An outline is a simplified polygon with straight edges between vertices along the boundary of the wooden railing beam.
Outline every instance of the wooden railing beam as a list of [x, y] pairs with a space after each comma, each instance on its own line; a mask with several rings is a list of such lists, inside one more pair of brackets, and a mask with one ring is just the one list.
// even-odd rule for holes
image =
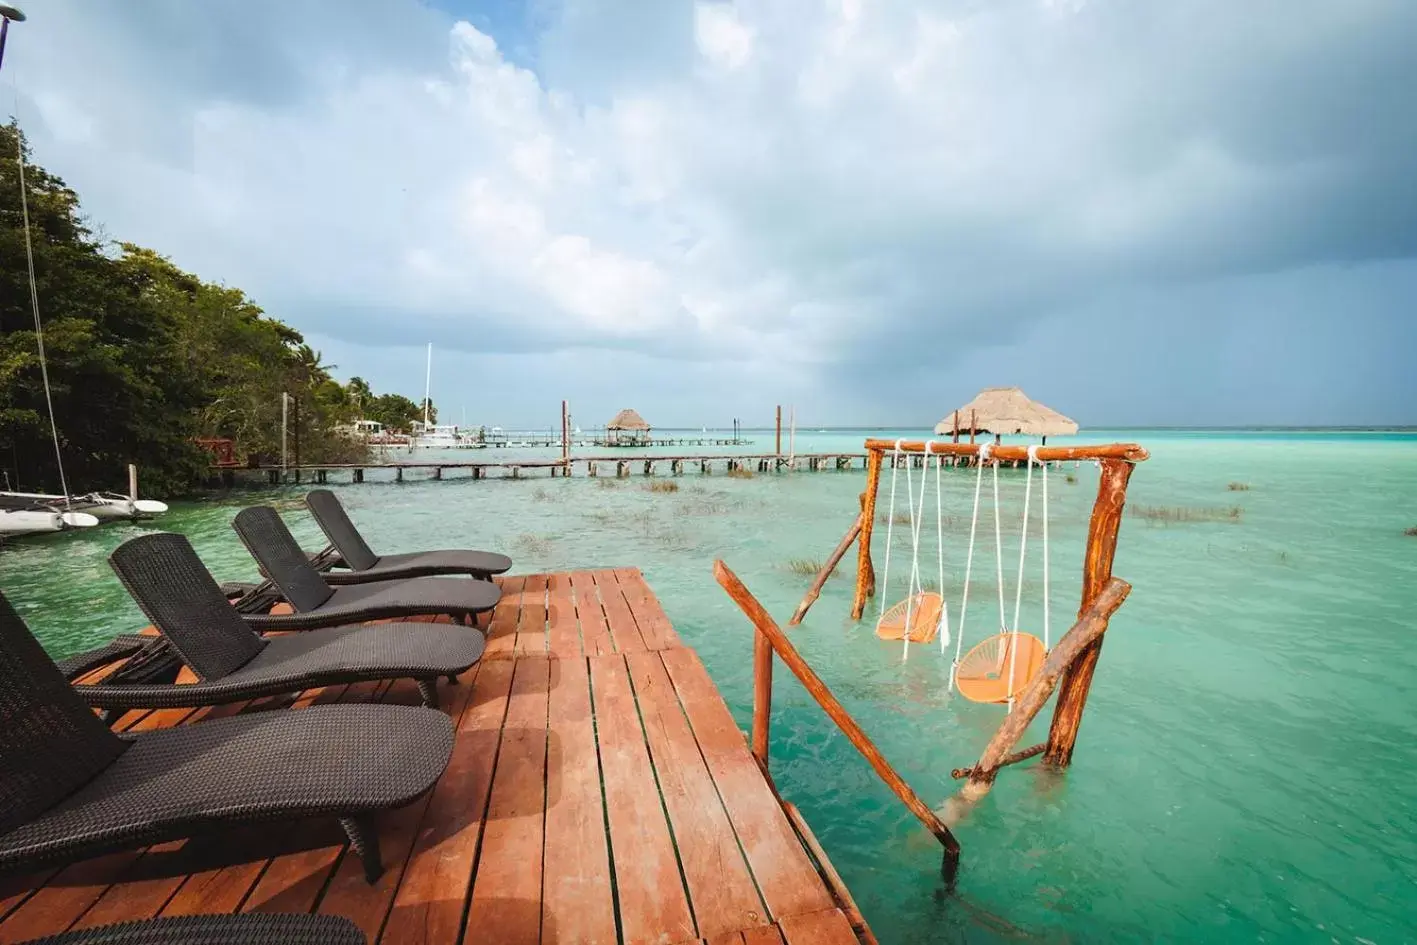
[[[888, 787], [943, 845], [945, 853], [942, 871], [947, 882], [952, 885], [958, 868], [960, 848], [952, 832], [902, 778], [793, 645], [784, 632], [740, 580], [721, 559], [714, 563], [715, 578], [754, 625], [759, 639], [766, 639], [772, 648]], [[755, 729], [759, 706], [755, 704]]]

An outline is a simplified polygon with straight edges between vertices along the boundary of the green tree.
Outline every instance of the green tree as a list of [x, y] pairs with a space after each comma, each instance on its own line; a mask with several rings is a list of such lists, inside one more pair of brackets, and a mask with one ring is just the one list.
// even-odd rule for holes
[[148, 488], [165, 492], [190, 479], [205, 461], [189, 440], [194, 430], [192, 411], [201, 394], [180, 358], [178, 321], [174, 314], [152, 305], [132, 267], [104, 253], [81, 217], [77, 195], [57, 177], [28, 162], [28, 147], [14, 123], [0, 127], [0, 463], [12, 487], [55, 492], [60, 486], [34, 324], [21, 201], [17, 147], [23, 147], [36, 287], [43, 329], [55, 423], [70, 491], [116, 488], [126, 482], [126, 464], [138, 463]]

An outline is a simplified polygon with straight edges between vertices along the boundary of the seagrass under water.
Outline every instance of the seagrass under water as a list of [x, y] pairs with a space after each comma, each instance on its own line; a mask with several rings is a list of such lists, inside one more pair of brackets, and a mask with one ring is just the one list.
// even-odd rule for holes
[[[1417, 679], [1417, 656], [1407, 644], [1417, 606], [1417, 539], [1402, 532], [1417, 523], [1417, 435], [1127, 433], [1088, 432], [1085, 441], [1138, 440], [1153, 452], [1131, 480], [1130, 507], [1181, 511], [1125, 517], [1115, 572], [1136, 586], [1108, 633], [1072, 771], [1060, 779], [1029, 763], [1002, 773], [995, 791], [957, 830], [964, 852], [959, 898], [937, 898], [938, 846], [897, 803], [787, 673], [779, 672], [774, 704], [772, 768], [785, 796], [799, 806], [845, 878], [882, 942], [1015, 940], [1018, 930], [1050, 940], [1409, 940], [1417, 936], [1411, 913], [1417, 846], [1410, 827], [1417, 804], [1407, 771], [1417, 763], [1417, 705], [1405, 694]], [[751, 705], [751, 630], [709, 573], [721, 555], [784, 623], [810, 579], [790, 571], [791, 558], [824, 558], [849, 525], [865, 475], [857, 470], [731, 479], [687, 473], [676, 493], [649, 493], [645, 479], [390, 483], [339, 487], [353, 518], [380, 552], [468, 546], [506, 550], [518, 570], [628, 564], [641, 566], [684, 640], [696, 648], [746, 729]], [[875, 639], [876, 598], [859, 625], [846, 620], [854, 556], [849, 556], [792, 639], [921, 795], [941, 802], [955, 789], [948, 770], [974, 761], [1004, 710], [949, 697], [939, 640], [900, 660], [900, 644]], [[56, 655], [72, 652], [144, 623], [103, 561], [111, 547], [148, 526], [120, 525], [13, 545], [0, 553], [0, 583]], [[1051, 481], [1054, 636], [1060, 635], [1077, 603], [1082, 545], [1097, 474], [1086, 466], [1059, 470]], [[238, 504], [178, 505], [160, 526], [186, 533], [220, 579], [256, 579], [256, 569], [228, 526]], [[962, 472], [945, 481], [946, 598], [956, 613], [973, 482]], [[991, 541], [977, 550], [964, 648], [999, 630]], [[1010, 618], [1023, 476], [1003, 475], [1006, 590]], [[245, 497], [285, 502], [291, 527], [309, 550], [324, 544], [293, 489]], [[1030, 555], [1020, 629], [1038, 631], [1041, 617], [1039, 558]], [[797, 432], [798, 452], [858, 448], [863, 435]], [[922, 574], [935, 575], [933, 516], [922, 533]], [[905, 596], [905, 569], [893, 567], [887, 605]], [[908, 561], [907, 536], [899, 533], [892, 561]]]

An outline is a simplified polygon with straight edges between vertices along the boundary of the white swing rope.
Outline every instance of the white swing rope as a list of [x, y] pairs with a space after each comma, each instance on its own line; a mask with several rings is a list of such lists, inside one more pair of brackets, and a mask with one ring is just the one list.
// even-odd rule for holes
[[908, 659], [912, 621], [917, 595], [923, 595], [923, 585], [919, 571], [919, 540], [922, 521], [929, 460], [933, 440], [925, 444], [925, 457], [918, 503], [913, 492], [913, 479], [909, 460], [907, 460], [907, 494], [911, 518], [912, 542], [912, 569], [907, 594], [905, 628], [903, 635], [903, 649], [902, 662]]
[[1031, 491], [1034, 465], [1037, 461], [1037, 446], [1029, 446], [1028, 451], [1028, 462], [1022, 520], [1018, 572], [1016, 582], [1016, 592], [1015, 605], [1009, 652], [1008, 691], [1008, 704], [1011, 712], [1013, 704], [1015, 687], [1017, 650], [1023, 583], [1025, 568], [1028, 526], [1031, 500]]
[[880, 595], [880, 606], [878, 614], [878, 625], [885, 612], [885, 600], [889, 590], [889, 570], [895, 509], [896, 486], [898, 466], [902, 441], [897, 439], [892, 455], [892, 470], [889, 509], [887, 524], [886, 547], [883, 569], [882, 582], [883, 591]]
[[[1048, 465], [1045, 461], [1042, 465], [1042, 512], [1043, 522], [1042, 535], [1043, 557], [1043, 638], [1045, 651], [1051, 650], [1050, 633], [1050, 576], [1049, 535], [1049, 518]], [[1031, 451], [1030, 460], [1035, 455]]]
[[[950, 631], [947, 607], [944, 591], [944, 556], [941, 474], [944, 455], [939, 453], [936, 457], [936, 495], [937, 517], [937, 558], [938, 580], [937, 588], [940, 596], [940, 615], [938, 628], [941, 638], [941, 654], [945, 653], [949, 641]], [[928, 471], [928, 451], [927, 453], [927, 473]]]
[[974, 492], [973, 508], [963, 587], [961, 594], [961, 608], [956, 639], [956, 650], [951, 668], [948, 691], [953, 692], [958, 668], [961, 659], [969, 593], [972, 574], [972, 566], [977, 530], [982, 484], [983, 469], [992, 450], [987, 442], [980, 446], [977, 459], [976, 486]]

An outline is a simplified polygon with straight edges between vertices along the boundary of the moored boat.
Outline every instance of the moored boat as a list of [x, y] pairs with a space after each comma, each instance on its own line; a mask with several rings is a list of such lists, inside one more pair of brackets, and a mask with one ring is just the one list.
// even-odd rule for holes
[[99, 523], [99, 519], [86, 509], [57, 507], [33, 496], [13, 493], [0, 493], [0, 537], [63, 531], [74, 528], [92, 527]]

